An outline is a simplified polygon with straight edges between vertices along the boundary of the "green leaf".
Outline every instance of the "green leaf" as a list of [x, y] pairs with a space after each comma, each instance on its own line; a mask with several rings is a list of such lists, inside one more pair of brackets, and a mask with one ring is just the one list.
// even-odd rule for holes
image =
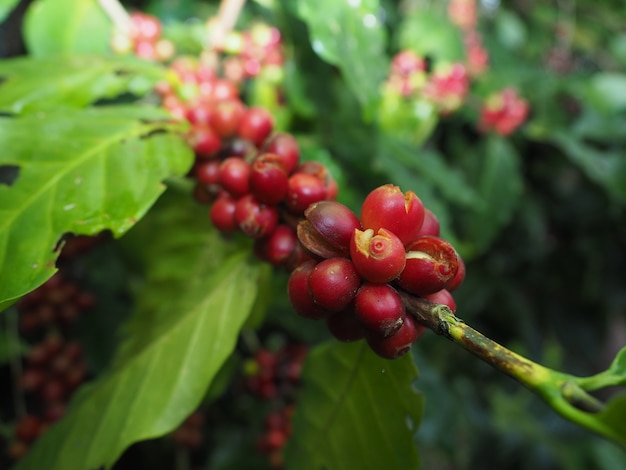
[[82, 111], [45, 112], [16, 118], [0, 117], [0, 142], [4, 151], [0, 155], [0, 171], [12, 173], [11, 179], [0, 186], [0, 309], [6, 308], [10, 301], [34, 289], [54, 274], [59, 242], [65, 233], [94, 234], [109, 228], [118, 237], [137, 222], [165, 189], [163, 179], [174, 174], [184, 174], [192, 163], [192, 153], [184, 141], [172, 132], [180, 131], [180, 125], [170, 122], [165, 111], [149, 108], [105, 107]]
[[568, 134], [560, 132], [553, 135], [553, 142], [564, 151], [570, 160], [574, 163], [592, 180], [600, 185], [614, 198], [618, 200], [624, 205], [626, 202], [626, 186], [623, 181], [626, 181], [626, 160], [622, 152], [606, 150], [608, 151], [597, 150], [572, 137]]
[[141, 95], [151, 90], [154, 84], [165, 77], [165, 70], [161, 66], [130, 57], [72, 56], [61, 58], [19, 58], [0, 61], [0, 77], [5, 80], [0, 84], [0, 111], [17, 113], [30, 112], [62, 106], [73, 107], [84, 107], [100, 99], [116, 97], [125, 92]]
[[[618, 353], [611, 364], [607, 372], [622, 378], [622, 382], [621, 385], [626, 385], [626, 345]], [[614, 384], [617, 385], [617, 383]]]
[[28, 8], [24, 21], [24, 39], [28, 50], [31, 55], [38, 57], [75, 53], [81, 54], [90, 53], [103, 53], [110, 52], [110, 43], [113, 27], [112, 23], [97, 0], [37, 0]]
[[411, 385], [417, 377], [417, 371], [410, 354], [392, 361], [383, 359], [375, 355], [364, 342], [345, 344], [334, 341], [316, 348], [309, 356], [303, 372], [304, 392], [298, 403], [294, 417], [294, 433], [286, 448], [286, 467], [302, 469], [378, 469], [401, 470], [418, 468], [418, 454], [413, 437], [421, 418], [423, 406], [422, 396]]
[[367, 118], [372, 119], [378, 102], [380, 85], [387, 74], [388, 62], [385, 54], [386, 40], [384, 28], [377, 16], [380, 9], [380, 2], [376, 0], [342, 1], [330, 0], [298, 0], [297, 8], [299, 17], [308, 25], [312, 49], [324, 60], [339, 67], [348, 85], [363, 107]]
[[609, 400], [606, 406], [601, 412], [591, 416], [590, 418], [598, 422], [600, 427], [604, 428], [606, 431], [605, 435], [611, 436], [616, 441], [626, 447], [626, 393], [620, 393]]
[[478, 182], [478, 193], [482, 200], [482, 204], [468, 215], [467, 224], [468, 235], [475, 249], [479, 253], [486, 249], [496, 237], [502, 228], [510, 222], [519, 203], [523, 192], [523, 182], [517, 153], [510, 143], [501, 137], [492, 135], [488, 139]]
[[0, 23], [4, 21], [11, 12], [17, 5], [19, 2], [19, 0], [0, 0]]
[[626, 74], [622, 74], [609, 72], [601, 72], [593, 75], [588, 82], [588, 87], [586, 96], [586, 100], [593, 103], [601, 109], [607, 112], [618, 112], [626, 109]]
[[202, 207], [194, 207], [190, 195], [186, 194], [184, 199], [174, 197], [168, 192], [146, 219], [135, 236], [143, 238], [149, 230], [158, 230], [158, 241], [144, 239], [149, 245], [146, 283], [139, 293], [137, 310], [125, 330], [126, 339], [112, 367], [97, 382], [86, 388], [71, 402], [68, 414], [41, 437], [26, 457], [18, 463], [17, 469], [40, 469], [43, 461], [47, 470], [88, 470], [102, 467], [109, 468], [129, 445], [137, 441], [161, 436], [176, 428], [201, 402], [209, 387], [234, 349], [239, 332], [251, 309], [256, 296], [259, 266], [249, 263], [249, 251], [223, 240], [210, 225]]
[[427, 9], [421, 8], [406, 16], [400, 26], [398, 37], [399, 49], [410, 49], [424, 56], [431, 56], [436, 62], [444, 62], [461, 61], [464, 57], [464, 49], [459, 30], [448, 19], [444, 12], [433, 8]]

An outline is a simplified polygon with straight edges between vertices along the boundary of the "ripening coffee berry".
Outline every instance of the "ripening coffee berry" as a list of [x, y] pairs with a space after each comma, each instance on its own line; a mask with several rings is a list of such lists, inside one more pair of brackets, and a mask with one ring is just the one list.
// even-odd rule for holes
[[466, 268], [463, 260], [460, 255], [459, 256], [457, 252], [457, 260], [458, 268], [456, 273], [452, 280], [447, 283], [445, 287], [448, 291], [452, 292], [460, 286], [464, 280], [466, 273]]
[[187, 139], [190, 145], [199, 159], [209, 159], [214, 158], [221, 147], [221, 140], [219, 136], [211, 127], [205, 126], [194, 126], [189, 132]]
[[213, 109], [210, 120], [211, 125], [218, 135], [224, 138], [228, 138], [236, 134], [246, 110], [245, 105], [238, 99], [222, 101], [216, 104]]
[[456, 303], [453, 297], [450, 292], [446, 288], [431, 294], [428, 294], [421, 296], [425, 299], [431, 302], [438, 304], [442, 304], [448, 306], [453, 313], [457, 312], [456, 311]]
[[373, 351], [380, 356], [387, 359], [395, 359], [409, 352], [413, 343], [418, 339], [419, 335], [415, 321], [411, 315], [406, 315], [405, 319], [401, 327], [396, 333], [388, 337], [383, 337], [372, 334], [367, 334], [366, 339], [368, 344]]
[[295, 214], [301, 214], [307, 209], [310, 204], [326, 199], [327, 192], [323, 182], [315, 176], [302, 173], [295, 173], [288, 179], [288, 190], [285, 202], [289, 210]]
[[250, 164], [238, 157], [229, 157], [224, 159], [220, 165], [219, 179], [222, 187], [225, 190], [235, 198], [241, 197], [249, 193], [250, 189], [249, 186]]
[[400, 297], [395, 289], [387, 284], [382, 284], [364, 283], [355, 296], [355, 312], [356, 316], [370, 333], [376, 335], [383, 337], [388, 337], [396, 333], [402, 325], [406, 317], [405, 307]]
[[294, 251], [298, 242], [296, 234], [292, 228], [286, 225], [282, 224], [277, 226], [275, 230], [266, 238], [262, 240], [263, 246], [263, 259], [264, 259], [274, 266], [279, 266], [287, 261]]
[[406, 264], [404, 245], [396, 235], [381, 227], [374, 236], [374, 230], [370, 229], [363, 231], [355, 229], [350, 244], [350, 256], [359, 274], [370, 282], [383, 284], [392, 281], [402, 272]]
[[252, 142], [258, 147], [260, 147], [273, 130], [273, 120], [271, 114], [263, 108], [257, 107], [253, 107], [248, 109], [242, 117], [238, 129], [238, 135]]
[[424, 235], [439, 236], [440, 234], [440, 226], [439, 222], [437, 218], [433, 212], [426, 208], [425, 209], [424, 220], [418, 236], [426, 236]]
[[324, 260], [317, 264], [309, 277], [309, 289], [314, 302], [321, 307], [332, 312], [338, 312], [348, 308], [354, 299], [357, 291], [361, 284], [361, 279], [355, 268], [353, 263], [347, 258], [333, 258]]
[[398, 186], [388, 184], [379, 187], [368, 194], [362, 205], [361, 214], [361, 223], [364, 229], [371, 229], [377, 232], [381, 227], [393, 233], [406, 245], [418, 237], [424, 218], [424, 207], [421, 201], [411, 190], [403, 194]]
[[288, 283], [288, 295], [291, 303], [296, 313], [306, 318], [315, 319], [321, 319], [329, 316], [330, 312], [322, 308], [314, 302], [309, 289], [308, 283], [310, 275], [317, 263], [311, 259], [301, 264], [292, 271]]
[[406, 266], [397, 280], [398, 285], [408, 292], [419, 295], [431, 294], [443, 289], [454, 277], [458, 269], [458, 258], [456, 252], [450, 243], [441, 238], [432, 236], [424, 236], [415, 240], [407, 247], [406, 258]]
[[197, 163], [194, 167], [194, 173], [196, 180], [206, 186], [212, 186], [217, 187], [220, 183], [220, 162], [217, 160], [210, 160]]
[[265, 142], [263, 148], [263, 152], [273, 153], [279, 156], [288, 175], [292, 173], [297, 167], [299, 163], [300, 152], [298, 144], [296, 140], [292, 135], [285, 133], [276, 133]]
[[280, 159], [276, 154], [266, 153], [257, 157], [251, 165], [249, 185], [251, 192], [257, 200], [266, 204], [275, 205], [282, 201], [287, 194], [288, 188], [288, 175], [284, 168]]
[[334, 201], [319, 201], [312, 204], [305, 210], [304, 214], [305, 218], [309, 221], [318, 233], [323, 237], [325, 241], [347, 254], [350, 248], [350, 241], [355, 230], [361, 228], [359, 220], [357, 217], [349, 208], [342, 204]]
[[215, 227], [222, 232], [227, 233], [235, 232], [238, 228], [235, 218], [235, 209], [238, 201], [226, 193], [222, 193], [216, 200], [210, 208], [209, 215], [212, 222]]
[[334, 313], [326, 319], [326, 325], [331, 335], [340, 341], [345, 342], [353, 342], [364, 338], [366, 334], [366, 331], [361, 321], [357, 318], [353, 307], [350, 307], [340, 312]]
[[251, 193], [237, 200], [234, 217], [237, 225], [242, 232], [247, 236], [253, 238], [261, 238], [267, 236], [274, 231], [277, 226], [279, 217], [276, 207], [264, 204], [257, 201]]

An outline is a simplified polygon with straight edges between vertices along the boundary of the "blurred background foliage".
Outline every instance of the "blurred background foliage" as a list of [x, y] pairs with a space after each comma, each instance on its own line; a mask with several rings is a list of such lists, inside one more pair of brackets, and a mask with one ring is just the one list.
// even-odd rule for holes
[[[443, 236], [451, 239], [467, 263], [467, 280], [455, 294], [459, 316], [486, 335], [537, 362], [575, 374], [590, 375], [606, 368], [626, 339], [626, 28], [623, 1], [478, 1], [478, 28], [489, 57], [488, 71], [474, 78], [463, 106], [454, 113], [415, 120], [415, 116], [395, 114], [396, 128], [408, 125], [417, 133], [411, 138], [387, 130], [379, 123], [385, 119], [380, 89], [392, 56], [407, 47], [425, 56], [432, 65], [463, 59], [462, 33], [448, 19], [445, 2], [409, 1], [354, 1], [349, 4], [373, 13], [381, 29], [345, 24], [336, 39], [320, 23], [332, 18], [336, 0], [306, 1], [262, 0], [248, 2], [237, 27], [241, 29], [259, 18], [280, 29], [287, 52], [283, 83], [288, 113], [283, 125], [299, 137], [306, 158], [326, 162], [341, 185], [339, 199], [356, 210], [370, 189], [388, 181], [414, 191], [440, 218]], [[417, 386], [425, 395], [425, 417], [415, 437], [424, 469], [493, 468], [530, 469], [617, 469], [626, 465], [623, 451], [558, 417], [538, 399], [507, 378], [431, 333], [413, 347], [420, 374]], [[123, 1], [124, 6], [156, 15], [164, 22], [164, 35], [175, 43], [178, 51], [197, 55], [202, 49], [204, 21], [218, 10], [217, 2], [186, 0]], [[119, 260], [124, 258], [123, 247], [106, 245], [85, 261], [92, 288], [114, 303], [127, 304], [135, 273]], [[480, 105], [490, 93], [512, 85], [531, 106], [526, 124], [508, 137], [477, 130]], [[285, 275], [270, 280], [269, 312], [258, 333], [262, 339], [277, 332], [308, 343], [327, 337], [325, 332], [294, 318], [285, 295]], [[223, 427], [212, 443], [219, 450], [207, 468], [248, 468], [237, 451], [245, 440], [222, 419], [224, 414], [258, 413], [248, 403], [214, 412], [214, 425]], [[112, 339], [124, 314], [81, 325], [93, 369], [100, 370], [111, 356]], [[270, 101], [261, 88], [245, 90], [250, 101], [278, 110], [286, 105]], [[132, 447], [117, 467], [131, 468], [147, 443]], [[14, 32], [7, 21], [0, 28], [0, 42]], [[5, 57], [19, 52], [19, 40], [13, 50], [2, 51]], [[105, 310], [124, 311], [120, 305]]]

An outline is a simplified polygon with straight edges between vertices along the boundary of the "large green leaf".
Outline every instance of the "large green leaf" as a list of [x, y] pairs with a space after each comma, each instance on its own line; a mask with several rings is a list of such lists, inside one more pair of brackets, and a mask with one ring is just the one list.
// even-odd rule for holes
[[77, 53], [105, 53], [110, 51], [110, 40], [113, 28], [112, 22], [97, 0], [36, 0], [28, 9], [24, 23], [24, 39], [29, 53], [34, 56], [41, 57], [53, 55]]
[[608, 150], [604, 151], [598, 150], [565, 133], [556, 133], [553, 137], [553, 142], [563, 150], [571, 161], [577, 165], [589, 178], [602, 186], [607, 193], [622, 203], [626, 203], [626, 159], [623, 153], [617, 150], [612, 151]]
[[162, 182], [167, 176], [186, 172], [192, 161], [192, 153], [183, 140], [172, 132], [180, 130], [180, 126], [168, 120], [165, 112], [149, 108], [110, 107], [82, 111], [44, 112], [17, 118], [0, 117], [0, 142], [3, 150], [0, 156], [0, 203], [0, 309], [6, 307], [10, 301], [32, 290], [54, 274], [59, 242], [66, 233], [93, 234], [109, 228], [118, 237], [141, 218], [165, 188]]
[[486, 249], [499, 233], [511, 220], [522, 196], [523, 188], [523, 183], [518, 155], [510, 142], [498, 136], [490, 136], [487, 141], [478, 181], [478, 193], [482, 200], [482, 204], [467, 217], [467, 227], [470, 240], [478, 254]]
[[303, 371], [304, 392], [298, 403], [294, 417], [294, 433], [286, 449], [286, 468], [309, 469], [374, 469], [404, 470], [418, 468], [418, 454], [413, 437], [421, 418], [423, 406], [422, 396], [412, 387], [417, 375], [417, 370], [410, 355], [391, 361], [376, 356], [364, 342], [345, 344], [334, 341], [316, 348], [310, 355]]
[[70, 107], [84, 107], [102, 98], [113, 98], [125, 92], [141, 95], [149, 91], [157, 81], [164, 78], [165, 71], [164, 67], [134, 58], [95, 56], [69, 56], [56, 58], [19, 58], [0, 61], [0, 76], [3, 80], [0, 86], [0, 110], [15, 113], [29, 112], [61, 106]]
[[385, 52], [386, 40], [384, 28], [377, 16], [380, 10], [379, 0], [340, 1], [334, 0], [298, 0], [298, 15], [308, 26], [313, 50], [324, 60], [339, 67], [349, 87], [357, 97], [368, 117], [372, 117], [379, 99], [380, 84], [387, 74], [388, 64]]
[[459, 61], [463, 59], [464, 51], [461, 36], [458, 29], [448, 19], [443, 10], [434, 8], [420, 8], [404, 17], [400, 27], [398, 37], [398, 49], [411, 49], [422, 55], [431, 57], [437, 62]]
[[[137, 441], [164, 435], [177, 427], [199, 404], [213, 380], [234, 349], [239, 331], [251, 309], [257, 293], [257, 283], [260, 267], [249, 263], [249, 250], [233, 248], [212, 229], [203, 210], [187, 210], [194, 206], [188, 194], [183, 201], [166, 197], [166, 205], [159, 203], [136, 235], [130, 234], [146, 241], [146, 283], [138, 293], [138, 306], [125, 331], [127, 338], [110, 370], [73, 400], [67, 415], [38, 440], [35, 446], [18, 465], [17, 469], [71, 470], [89, 470], [102, 467], [110, 468], [126, 447]], [[154, 237], [155, 230], [160, 236]]]

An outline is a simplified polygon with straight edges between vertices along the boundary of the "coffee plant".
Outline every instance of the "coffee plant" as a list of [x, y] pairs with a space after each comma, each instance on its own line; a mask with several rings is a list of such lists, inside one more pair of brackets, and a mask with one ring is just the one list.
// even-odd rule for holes
[[0, 467], [59, 470], [128, 469], [412, 469], [416, 468], [613, 469], [626, 467], [626, 302], [623, 273], [626, 262], [626, 34], [613, 2], [527, 2], [387, 0], [224, 0], [220, 1], [0, 0], [0, 374]]

